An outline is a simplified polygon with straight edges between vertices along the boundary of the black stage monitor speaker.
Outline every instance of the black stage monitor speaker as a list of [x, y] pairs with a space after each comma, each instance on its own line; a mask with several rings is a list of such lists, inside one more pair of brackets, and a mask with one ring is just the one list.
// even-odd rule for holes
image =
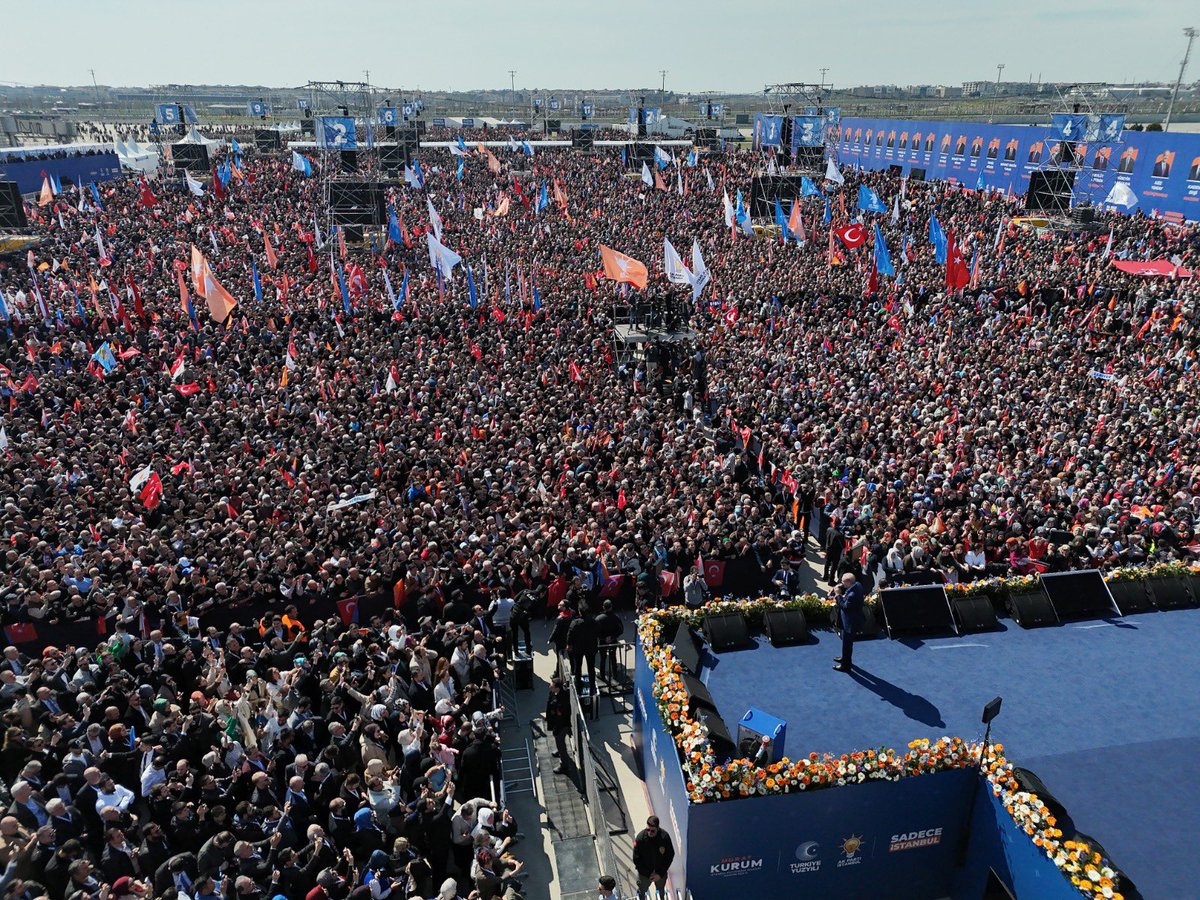
[[209, 172], [210, 166], [208, 147], [204, 144], [179, 142], [171, 146], [171, 159], [176, 169], [184, 169], [190, 172]]
[[771, 610], [766, 612], [764, 616], [764, 630], [772, 646], [782, 646], [809, 642], [809, 631], [803, 611], [798, 609], [793, 610]]
[[1052, 169], [1032, 172], [1026, 199], [1026, 210], [1066, 215], [1070, 209], [1076, 172], [1069, 170]]
[[341, 172], [349, 174], [357, 173], [358, 169], [358, 155], [356, 150], [351, 149], [338, 151], [339, 155], [338, 159], [339, 163], [339, 168]]
[[909, 178], [911, 181], [920, 182], [925, 180], [926, 176], [926, 169], [914, 167], [909, 170]]
[[594, 134], [590, 131], [575, 130], [571, 134], [572, 149], [592, 149], [594, 145]]
[[880, 604], [883, 611], [885, 626], [890, 637], [905, 633], [918, 633], [936, 631], [956, 631], [954, 617], [943, 587], [939, 585], [887, 588], [880, 592]]
[[258, 150], [272, 150], [281, 148], [281, 139], [279, 131], [272, 129], [258, 129], [254, 131], [254, 141], [255, 145]]
[[709, 615], [704, 618], [704, 631], [708, 642], [714, 651], [734, 650], [746, 647], [751, 644], [747, 622], [741, 614], [733, 613], [731, 614]]
[[1148, 582], [1149, 589], [1155, 606], [1160, 610], [1186, 608], [1192, 607], [1197, 605], [1189, 584], [1186, 579], [1176, 578], [1158, 579]]
[[755, 218], [767, 218], [773, 221], [775, 200], [778, 200], [786, 215], [790, 212], [792, 201], [800, 199], [803, 203], [802, 184], [802, 175], [771, 175], [752, 178], [750, 193], [750, 215]]
[[1096, 569], [1045, 574], [1040, 581], [1060, 621], [1071, 619], [1100, 618], [1118, 614], [1101, 574]]
[[402, 171], [404, 167], [409, 164], [411, 149], [414, 145], [407, 142], [399, 143], [378, 144], [379, 161], [381, 169], [388, 173], [394, 173]]
[[685, 622], [680, 622], [673, 640], [672, 649], [674, 655], [684, 669], [696, 674], [700, 673], [700, 650], [690, 629]]
[[10, 181], [0, 181], [0, 228], [23, 229], [28, 228], [28, 222], [20, 190], [16, 182]]
[[700, 680], [685, 672], [682, 675], [683, 684], [688, 695], [690, 710], [703, 709], [714, 715], [718, 714], [715, 702], [707, 688]]
[[306, 117], [300, 121], [300, 134], [307, 136], [315, 136], [315, 121]]
[[1156, 609], [1146, 584], [1140, 579], [1134, 580], [1111, 581], [1106, 583], [1116, 605], [1123, 615], [1127, 615], [1152, 611]]
[[382, 184], [356, 181], [335, 181], [330, 183], [330, 205], [335, 224], [360, 226], [375, 225], [386, 222], [384, 190]]
[[977, 595], [976, 596], [956, 598], [952, 600], [952, 606], [959, 628], [960, 633], [973, 633], [996, 629], [999, 625], [996, 614], [989, 597]]
[[1053, 605], [1042, 590], [1009, 595], [1008, 608], [1011, 616], [1021, 627], [1028, 628], [1058, 624], [1058, 619]]
[[561, 119], [546, 119], [544, 123], [546, 132], [556, 132], [561, 130]]
[[729, 732], [722, 719], [717, 714], [713, 713], [701, 718], [708, 730], [709, 742], [717, 762], [723, 762], [734, 758], [737, 754], [737, 748]]

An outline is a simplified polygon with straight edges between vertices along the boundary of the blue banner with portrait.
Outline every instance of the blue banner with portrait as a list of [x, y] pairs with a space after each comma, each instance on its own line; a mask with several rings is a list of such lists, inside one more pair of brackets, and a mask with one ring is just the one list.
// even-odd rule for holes
[[[875, 170], [895, 168], [902, 174], [921, 179], [946, 181], [1016, 194], [1026, 193], [1032, 172], [1058, 164], [1064, 151], [1064, 142], [1055, 137], [1059, 130], [1050, 125], [992, 125], [962, 122], [845, 118], [836, 132], [839, 165]], [[1181, 214], [1188, 220], [1200, 220], [1200, 133], [1122, 131], [1119, 142], [1069, 141], [1078, 170], [1075, 182], [1075, 200], [1102, 204], [1116, 182], [1126, 183], [1139, 200], [1129, 211], [1139, 210], [1148, 215]], [[1096, 128], [1103, 129], [1105, 122], [1097, 122]]]
[[753, 146], [757, 149], [762, 148], [781, 147], [784, 116], [756, 113], [754, 122], [753, 139]]

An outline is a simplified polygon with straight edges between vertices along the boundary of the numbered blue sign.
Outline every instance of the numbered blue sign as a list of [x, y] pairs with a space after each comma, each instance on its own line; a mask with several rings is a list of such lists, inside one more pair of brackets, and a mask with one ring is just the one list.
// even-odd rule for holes
[[248, 114], [255, 117], [262, 117], [266, 115], [266, 104], [262, 101], [251, 101], [247, 103]]
[[324, 149], [357, 149], [354, 119], [350, 117], [330, 116], [320, 117], [317, 138], [318, 146]]
[[297, 109], [302, 110], [307, 110], [309, 107], [309, 100], [302, 98], [296, 99]]
[[581, 105], [582, 115], [585, 118], [589, 118], [593, 116], [594, 112], [594, 103], [587, 101], [583, 101]]
[[402, 109], [404, 118], [407, 119], [412, 117], [414, 113], [414, 105], [411, 103], [404, 103]]
[[533, 100], [533, 105], [535, 109], [540, 109], [543, 103], [542, 98], [536, 96]]
[[159, 104], [156, 108], [156, 121], [163, 125], [174, 125], [179, 124], [179, 116], [177, 104]]
[[192, 105], [182, 105], [184, 122], [187, 124], [198, 124], [198, 118]]
[[560, 101], [556, 98], [551, 97], [549, 101], [549, 110], [556, 111], [560, 109]]
[[475, 128], [475, 118], [464, 117], [462, 120], [462, 128]]
[[793, 124], [793, 135], [792, 139], [793, 147], [813, 147], [823, 145], [823, 136], [824, 116], [807, 115], [794, 117]]
[[393, 126], [397, 124], [398, 120], [398, 112], [396, 108], [392, 107], [382, 107], [378, 109], [378, 123], [385, 126]]

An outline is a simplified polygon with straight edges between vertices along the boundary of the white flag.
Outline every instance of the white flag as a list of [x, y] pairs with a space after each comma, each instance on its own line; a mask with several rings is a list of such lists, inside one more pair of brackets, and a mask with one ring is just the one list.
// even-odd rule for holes
[[648, 186], [653, 187], [654, 183], [653, 178], [647, 164], [644, 161], [641, 174], [641, 181]]
[[318, 221], [314, 214], [314, 239], [317, 250], [322, 249], [324, 243]]
[[1105, 250], [1102, 258], [1108, 258], [1111, 254], [1113, 243], [1114, 232], [1112, 227], [1110, 227], [1110, 234], [1109, 234]]
[[385, 386], [385, 391], [390, 394], [395, 393], [398, 389], [398, 384], [391, 370], [389, 370], [389, 374]]
[[439, 270], [445, 279], [452, 280], [452, 270], [454, 266], [462, 262], [462, 257], [448, 248], [435, 238], [433, 234], [427, 233], [427, 242], [431, 264], [435, 269]]
[[107, 258], [106, 251], [103, 242], [99, 226], [97, 226], [95, 232], [95, 239], [99, 255], [101, 259]]
[[898, 196], [894, 198], [892, 211], [891, 213], [890, 224], [895, 225], [899, 223], [900, 217], [899, 198]]
[[204, 195], [204, 189], [202, 183], [191, 176], [190, 172], [185, 170], [186, 183], [189, 190], [193, 195], [198, 197]]
[[684, 196], [684, 188], [682, 180], [681, 169], [680, 167], [676, 166], [677, 174], [677, 192], [679, 196]]
[[433, 228], [435, 236], [440, 243], [443, 228], [441, 219], [433, 205], [431, 198], [427, 198], [427, 204], [430, 222]]
[[690, 273], [668, 238], [664, 238], [664, 271], [669, 282], [676, 284], [690, 284], [692, 280]]
[[698, 240], [694, 239], [692, 251], [692, 277], [693, 301], [697, 300], [710, 280], [711, 276], [703, 258]]
[[130, 479], [129, 485], [131, 493], [137, 493], [153, 473], [152, 466], [148, 465], [145, 468], [135, 473]]
[[726, 227], [733, 227], [735, 214], [733, 206], [727, 191], [726, 191], [723, 198], [724, 210], [724, 220]]
[[0, 452], [5, 451], [9, 445], [9, 441], [4, 427], [0, 425]]
[[715, 184], [710, 171], [706, 166], [705, 171], [708, 189], [713, 192], [715, 192]]
[[845, 179], [839, 171], [832, 158], [830, 158], [827, 163], [825, 178], [840, 185], [844, 183]]
[[1117, 182], [1113, 186], [1105, 201], [1106, 203], [1121, 206], [1127, 208], [1131, 208], [1138, 203], [1138, 198], [1128, 185], [1122, 182]]

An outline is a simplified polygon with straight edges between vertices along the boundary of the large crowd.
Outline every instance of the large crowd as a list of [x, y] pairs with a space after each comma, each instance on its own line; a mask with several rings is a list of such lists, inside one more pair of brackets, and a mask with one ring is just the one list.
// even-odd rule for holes
[[[684, 591], [756, 594], [818, 540], [831, 581], [850, 570], [870, 586], [924, 571], [953, 582], [994, 574], [1190, 559], [1196, 551], [1196, 292], [1186, 280], [1129, 277], [1111, 266], [1113, 259], [1169, 258], [1192, 269], [1200, 256], [1200, 230], [1114, 214], [1089, 234], [1025, 228], [1019, 198], [851, 171], [829, 197], [803, 200], [806, 244], [751, 237], [725, 225], [723, 195], [746, 195], [765, 162], [754, 152], [679, 157], [650, 188], [617, 152], [538, 151], [466, 156], [461, 180], [448, 150], [422, 152], [423, 188], [401, 184], [392, 193], [399, 234], [367, 236], [362, 247], [329, 229], [321, 180], [293, 170], [289, 153], [242, 159], [222, 198], [128, 177], [30, 209], [43, 240], [30, 257], [0, 259], [4, 309], [0, 398], [0, 617], [13, 644], [0, 661], [0, 779], [11, 804], [0, 824], [2, 897], [484, 897], [520, 891], [516, 822], [496, 807], [495, 684], [523, 622], [542, 612], [586, 624], [554, 633], [593, 644], [600, 604], [682, 602]], [[684, 307], [694, 339], [681, 351], [641, 358], [615, 340], [614, 315], [640, 294], [603, 278], [601, 244], [646, 262], [652, 277], [644, 296]], [[876, 215], [899, 277], [870, 278], [871, 245], [851, 251], [829, 233], [853, 217], [858, 184], [869, 185], [897, 215]], [[664, 237], [684, 251], [698, 241], [713, 277], [699, 300], [661, 275]], [[977, 264], [969, 287], [950, 292], [928, 236], [933, 213]], [[213, 321], [189, 274], [194, 245], [238, 304], [224, 323]], [[439, 212], [443, 243], [470, 263], [476, 308], [462, 266], [440, 278], [428, 261], [429, 202]], [[97, 639], [76, 649], [55, 642], [55, 627], [94, 623]]]

